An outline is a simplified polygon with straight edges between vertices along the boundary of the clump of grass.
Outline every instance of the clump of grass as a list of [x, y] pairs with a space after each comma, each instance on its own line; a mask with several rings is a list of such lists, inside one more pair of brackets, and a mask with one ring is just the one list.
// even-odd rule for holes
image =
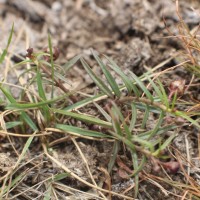
[[[179, 19], [179, 23], [178, 23], [177, 27], [179, 34], [174, 36], [178, 40], [179, 40], [183, 48], [184, 49], [180, 52], [181, 56], [180, 60], [184, 60], [184, 65], [183, 63], [184, 68], [192, 74], [192, 78], [190, 82], [190, 85], [195, 78], [195, 77], [200, 78], [200, 63], [199, 54], [200, 48], [199, 31], [200, 26], [198, 25], [191, 30], [190, 29], [183, 19], [179, 10], [179, 2], [180, 1], [176, 0], [176, 7], [177, 15]], [[193, 111], [199, 109], [200, 103], [199, 105], [198, 100], [190, 99], [194, 102], [194, 106], [188, 109], [188, 111]], [[195, 10], [192, 12], [196, 12]]]
[[[180, 163], [172, 158], [167, 150], [183, 125], [192, 124], [199, 128], [199, 123], [191, 118], [196, 113], [181, 111], [176, 108], [179, 98], [184, 92], [184, 87], [181, 92], [178, 87], [172, 87], [170, 92], [167, 91], [160, 80], [158, 75], [153, 69], [139, 77], [130, 71], [127, 76], [121, 69], [112, 59], [104, 54], [105, 63], [93, 49], [92, 54], [104, 76], [105, 80], [96, 75], [83, 56], [79, 55], [73, 58], [63, 66], [59, 66], [55, 64], [56, 53], [59, 53], [52, 45], [50, 35], [48, 41], [48, 51], [40, 52], [35, 52], [29, 47], [27, 54], [27, 59], [15, 66], [28, 65], [32, 66], [24, 72], [21, 77], [31, 74], [29, 81], [21, 88], [21, 92], [18, 99], [16, 100], [5, 84], [1, 84], [0, 89], [5, 97], [3, 101], [3, 112], [1, 116], [3, 126], [1, 133], [7, 136], [18, 137], [28, 137], [15, 165], [9, 172], [5, 174], [1, 191], [1, 198], [5, 198], [24, 178], [25, 174], [16, 175], [20, 165], [28, 151], [34, 138], [38, 137], [43, 149], [43, 151], [47, 158], [61, 168], [66, 173], [56, 174], [46, 180], [47, 185], [44, 199], [50, 199], [52, 195], [56, 196], [56, 189], [55, 185], [61, 184], [60, 180], [64, 179], [69, 176], [96, 190], [99, 197], [106, 199], [108, 195], [115, 195], [121, 198], [128, 199], [132, 199], [138, 197], [139, 189], [140, 175], [145, 168], [145, 165], [150, 162], [154, 171], [157, 172], [163, 168], [170, 173], [176, 173], [180, 167]], [[108, 174], [111, 174], [122, 146], [123, 146], [131, 156], [132, 164], [131, 169], [127, 170], [128, 166], [122, 169], [128, 177], [125, 178], [134, 178], [134, 191], [132, 196], [117, 193], [99, 186], [95, 181], [87, 168], [91, 178], [91, 182], [86, 181], [73, 172], [65, 165], [60, 162], [52, 153], [54, 147], [49, 147], [49, 138], [53, 133], [66, 134], [70, 136], [75, 144], [74, 137], [83, 138], [91, 140], [101, 139], [101, 141], [108, 140], [112, 141], [113, 148], [107, 168]], [[91, 97], [81, 97], [77, 95], [80, 91], [70, 91], [62, 84], [68, 82], [64, 76], [78, 61], [99, 89], [99, 92]], [[89, 107], [96, 107], [97, 113], [93, 116], [83, 112]], [[6, 55], [12, 37], [13, 29], [12, 29], [7, 46], [0, 60], [2, 63]], [[71, 124], [70, 119], [84, 123], [87, 128]], [[118, 85], [114, 77], [119, 77], [122, 81], [124, 85]], [[67, 186], [62, 184], [62, 191], [67, 192]], [[190, 190], [191, 195], [197, 198], [198, 194]], [[150, 126], [148, 125], [154, 115], [154, 124]], [[60, 90], [62, 94], [56, 97], [56, 90]], [[51, 96], [47, 90], [47, 86], [51, 88]], [[97, 127], [96, 130], [91, 130], [90, 126]], [[115, 74], [115, 76], [111, 74], [111, 69]], [[18, 130], [11, 134], [11, 130]], [[174, 133], [169, 135], [170, 130]], [[87, 167], [87, 160], [85, 163]]]
[[199, 77], [200, 75], [200, 69], [199, 58], [198, 53], [199, 55], [200, 42], [198, 38], [199, 26], [199, 25], [194, 28], [195, 29], [190, 30], [186, 23], [184, 21], [179, 11], [179, 1], [176, 1], [177, 14], [179, 18], [179, 23], [177, 26], [179, 32], [179, 36], [177, 36], [177, 39], [179, 39], [181, 43], [184, 48], [183, 54], [184, 54], [183, 58], [188, 58], [190, 62], [186, 63], [185, 65], [186, 69], [190, 70], [192, 73]]

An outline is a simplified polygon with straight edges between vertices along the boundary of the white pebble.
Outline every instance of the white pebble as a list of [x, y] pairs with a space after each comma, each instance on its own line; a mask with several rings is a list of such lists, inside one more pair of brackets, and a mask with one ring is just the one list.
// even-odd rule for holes
[[54, 12], [58, 12], [62, 9], [62, 5], [59, 1], [55, 1], [52, 5], [52, 9]]

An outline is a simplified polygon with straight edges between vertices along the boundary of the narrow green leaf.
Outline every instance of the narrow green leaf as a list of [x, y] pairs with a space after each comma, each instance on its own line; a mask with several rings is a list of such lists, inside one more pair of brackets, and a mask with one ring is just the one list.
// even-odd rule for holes
[[[4, 194], [9, 193], [9, 192], [12, 188], [16, 187], [17, 183], [18, 185], [20, 181], [23, 180], [24, 177], [27, 176], [27, 171], [21, 171], [23, 172], [18, 175], [13, 179], [12, 179], [11, 183], [7, 186], [5, 186], [3, 192]], [[2, 198], [0, 197], [0, 199], [4, 199]]]
[[68, 78], [66, 78], [61, 74], [55, 71], [54, 73], [55, 77], [63, 81], [69, 85], [71, 86], [71, 85], [67, 79]]
[[159, 97], [162, 102], [163, 97], [162, 93], [159, 88], [150, 77], [148, 74], [149, 73], [145, 73], [144, 75], [148, 80], [150, 84], [151, 84], [154, 89], [156, 93]]
[[13, 97], [9, 91], [2, 87], [2, 85], [0, 85], [0, 88], [3, 93], [6, 97], [11, 103], [15, 103], [16, 101], [14, 97]]
[[179, 116], [187, 120], [197, 127], [200, 128], [200, 124], [195, 120], [194, 121], [191, 117], [187, 116], [189, 115], [189, 113], [185, 113], [180, 111], [176, 111], [175, 114], [177, 116]]
[[173, 98], [171, 104], [171, 109], [173, 110], [175, 106], [177, 98], [177, 92], [175, 92], [175, 95], [174, 93]]
[[46, 101], [47, 100], [43, 87], [41, 73], [39, 70], [39, 68], [38, 66], [36, 78], [37, 78], [37, 83], [38, 91], [40, 98], [44, 101]]
[[117, 133], [112, 131], [108, 131], [108, 132], [120, 141], [121, 141], [129, 147], [130, 149], [135, 150], [135, 146], [133, 142], [130, 140], [129, 140], [123, 136]]
[[25, 84], [27, 85], [32, 85], [33, 81], [37, 80], [36, 79], [36, 75], [34, 74], [35, 70], [35, 67], [30, 67], [32, 68], [26, 69], [17, 77], [19, 82], [20, 78], [24, 76], [24, 75], [32, 72], [33, 76], [29, 81], [29, 82]]
[[111, 97], [113, 96], [112, 92], [104, 83], [101, 79], [97, 77], [97, 75], [93, 72], [89, 66], [82, 57], [81, 59], [81, 62], [83, 66], [92, 79], [99, 88], [100, 89], [108, 96]]
[[[37, 57], [38, 62], [39, 61], [39, 57], [46, 56], [51, 56], [49, 52], [47, 52], [41, 51], [43, 52], [38, 52], [34, 53], [34, 56]], [[44, 61], [42, 57], [42, 60], [40, 60], [41, 63], [41, 61], [45, 63], [46, 65], [47, 61], [45, 59]], [[48, 64], [50, 65], [49, 62]]]
[[169, 108], [169, 102], [168, 97], [165, 90], [163, 85], [159, 79], [157, 80], [160, 87], [160, 89], [162, 92], [162, 101], [167, 108]]
[[[112, 103], [113, 105], [112, 109], [111, 107], [111, 112], [110, 114], [112, 118], [113, 126], [114, 129], [117, 134], [121, 135], [121, 136], [125, 134], [127, 139], [130, 140], [131, 140], [132, 136], [131, 131], [130, 133], [129, 128], [120, 109], [115, 103]], [[121, 128], [122, 127], [124, 128]]]
[[66, 71], [67, 71], [73, 66], [78, 62], [76, 61], [79, 61], [81, 57], [81, 55], [78, 55], [76, 56], [71, 59], [65, 64], [64, 63], [63, 67], [65, 70]]
[[53, 177], [53, 181], [61, 181], [59, 180], [65, 179], [65, 178], [70, 176], [70, 173], [62, 173], [58, 174]]
[[132, 136], [132, 135], [131, 131], [130, 131], [128, 126], [125, 121], [124, 119], [123, 124], [123, 126], [124, 132], [128, 140], [131, 140]]
[[[146, 104], [145, 104], [141, 102], [135, 102], [136, 108], [142, 110], [146, 110]], [[160, 109], [154, 106], [148, 105], [149, 107], [149, 111], [153, 113], [158, 113], [159, 114], [160, 113]]]
[[62, 100], [68, 96], [69, 96], [69, 94], [65, 94], [65, 95], [59, 97], [51, 100], [48, 100], [35, 103], [18, 103], [14, 102], [10, 104], [9, 103], [6, 107], [6, 109], [26, 109], [39, 108], [39, 107], [47, 105], [53, 103], [57, 102]]
[[148, 140], [149, 140], [155, 136], [159, 129], [163, 121], [164, 115], [164, 111], [161, 111], [158, 121], [156, 125], [149, 136]]
[[10, 122], [6, 122], [6, 129], [9, 129], [17, 126], [22, 125], [22, 122], [18, 121], [14, 121]]
[[131, 72], [131, 74], [133, 78], [136, 82], [138, 85], [143, 91], [146, 95], [149, 100], [151, 100], [152, 103], [154, 101], [153, 97], [150, 92], [149, 92], [147, 88], [140, 79], [141, 78], [138, 78], [135, 74]]
[[[13, 169], [13, 171], [17, 169], [21, 162], [25, 157], [25, 155], [27, 152], [31, 144], [36, 133], [36, 132], [32, 135], [34, 136], [29, 137], [25, 144], [21, 153], [20, 156], [19, 156], [17, 161], [13, 167], [12, 171]], [[18, 181], [20, 181], [22, 179], [22, 175], [27, 174], [27, 171], [23, 172], [13, 180], [11, 184], [8, 184], [10, 185], [6, 188], [9, 190], [9, 189], [14, 187]]]
[[51, 195], [52, 191], [52, 185], [50, 182], [47, 186], [47, 189], [45, 193], [44, 192], [44, 196], [43, 200], [51, 200], [52, 198], [52, 193]]
[[13, 68], [17, 68], [18, 66], [22, 67], [20, 66], [24, 65], [28, 63], [32, 63], [32, 60], [27, 60], [29, 59], [25, 60], [24, 60], [20, 62], [15, 64]]
[[120, 149], [120, 145], [119, 141], [115, 140], [112, 151], [108, 165], [108, 173], [110, 174], [112, 170], [116, 160], [118, 153]]
[[137, 112], [136, 108], [135, 103], [131, 103], [131, 116], [132, 114], [129, 128], [130, 133], [131, 132], [132, 132], [135, 126], [137, 116]]
[[165, 150], [168, 145], [169, 147], [169, 145], [176, 136], [176, 134], [171, 135], [167, 140], [164, 141], [164, 142], [156, 151], [151, 154], [154, 156], [158, 156], [162, 150], [163, 152], [164, 148]]
[[111, 122], [111, 118], [109, 114], [100, 106], [95, 102], [93, 102], [93, 103], [101, 113], [105, 118], [108, 122]]
[[100, 119], [96, 118], [93, 116], [91, 116], [84, 114], [81, 113], [81, 114], [68, 111], [64, 110], [52, 109], [53, 112], [68, 116], [74, 118], [75, 118], [82, 121], [92, 124], [96, 124], [104, 127], [111, 128], [112, 128], [112, 124], [109, 122], [104, 121]]
[[111, 113], [110, 113], [112, 120], [112, 122], [115, 133], [121, 136], [123, 135], [121, 128], [120, 120], [120, 116], [118, 115], [119, 113], [116, 107], [112, 107], [111, 109]]
[[[47, 100], [43, 86], [42, 80], [41, 73], [39, 70], [39, 65], [37, 68], [37, 75], [36, 73], [37, 82], [38, 92], [41, 99], [41, 100], [45, 102]], [[44, 114], [45, 117], [44, 117], [47, 122], [47, 125], [50, 121], [50, 119], [51, 113], [50, 115], [49, 107], [46, 105], [45, 104], [42, 108], [42, 110]]]
[[155, 152], [154, 151], [153, 143], [149, 141], [141, 139], [141, 138], [135, 135], [132, 137], [132, 141], [134, 142], [138, 142], [137, 143], [141, 144], [141, 145], [149, 148], [151, 152]]
[[[30, 127], [31, 128], [35, 131], [39, 131], [38, 130], [36, 126], [29, 116], [23, 111], [21, 111], [21, 116], [22, 118]], [[0, 88], [1, 90], [10, 102], [14, 104], [16, 103], [16, 101], [10, 93], [0, 85]]]
[[149, 117], [149, 105], [146, 104], [146, 107], [144, 115], [141, 126], [142, 129], [144, 129], [146, 125], [147, 121]]
[[13, 23], [11, 31], [9, 35], [9, 36], [6, 47], [3, 51], [3, 52], [0, 56], [0, 64], [3, 62], [8, 51], [8, 49], [10, 45], [12, 38], [14, 30], [14, 23]]
[[122, 123], [124, 121], [124, 117], [121, 111], [121, 107], [120, 109], [113, 101], [112, 103], [112, 110], [117, 118], [119, 118], [119, 119]]
[[33, 135], [33, 136], [29, 137], [25, 144], [21, 154], [20, 154], [19, 158], [17, 162], [21, 162], [25, 157], [25, 155], [27, 152], [34, 138], [35, 133], [36, 135], [36, 131]]
[[109, 71], [105, 65], [102, 61], [94, 51], [92, 51], [93, 55], [101, 68], [108, 82], [114, 93], [118, 98], [119, 96], [120, 98], [121, 94], [120, 90], [114, 78]]
[[143, 154], [142, 159], [139, 166], [136, 168], [134, 166], [134, 171], [132, 175], [131, 173], [131, 176], [135, 176], [136, 175], [142, 170], [143, 170], [143, 167], [144, 165], [147, 161], [145, 154], [144, 156]]
[[103, 95], [104, 96], [106, 95], [99, 94], [92, 97], [89, 97], [80, 101], [69, 106], [65, 108], [64, 109], [64, 110], [71, 111], [75, 109], [77, 109], [85, 106], [86, 105], [87, 105], [94, 102], [94, 100], [101, 99]]
[[57, 124], [56, 123], [55, 128], [57, 128], [66, 132], [73, 135], [84, 136], [94, 137], [103, 138], [113, 138], [112, 136], [108, 135], [95, 131], [88, 130], [77, 127], [72, 126], [68, 125], [61, 124]]
[[127, 77], [117, 64], [110, 58], [105, 55], [104, 55], [107, 60], [109, 61], [111, 65], [109, 65], [121, 78], [123, 81], [130, 95], [132, 92], [133, 91], [138, 98], [140, 95], [140, 94], [136, 86], [135, 84], [134, 86], [134, 82], [133, 84], [129, 77]]
[[[169, 125], [162, 127], [158, 128], [158, 130], [157, 130], [155, 135], [161, 135], [171, 130], [173, 130], [177, 128], [177, 125]], [[142, 138], [140, 139], [149, 140], [147, 139], [151, 136], [149, 135], [152, 134], [152, 130], [148, 130], [150, 131], [143, 132], [139, 134], [138, 133], [138, 137]]]
[[7, 49], [4, 49], [1, 55], [0, 56], [0, 64], [3, 62], [7, 53]]
[[14, 30], [14, 22], [12, 25], [11, 32], [10, 32], [7, 44], [6, 48], [7, 50], [10, 45], [12, 38]]
[[23, 120], [28, 124], [30, 128], [32, 128], [33, 131], [38, 131], [38, 129], [34, 122], [32, 120], [26, 113], [22, 111], [21, 114]]
[[[132, 161], [133, 163], [134, 170], [138, 170], [138, 157], [136, 151], [131, 150]], [[134, 181], [135, 179], [135, 185], [134, 189], [135, 193], [134, 194], [134, 198], [137, 198], [138, 193], [139, 189], [139, 178], [138, 174], [135, 174]]]
[[[54, 65], [53, 54], [52, 43], [50, 34], [48, 34], [48, 43], [50, 55], [51, 69], [51, 77], [53, 82], [54, 80], [54, 73], [55, 69], [54, 71]], [[54, 96], [53, 98], [54, 92], [54, 86], [52, 83], [52, 88], [51, 97], [53, 100]]]

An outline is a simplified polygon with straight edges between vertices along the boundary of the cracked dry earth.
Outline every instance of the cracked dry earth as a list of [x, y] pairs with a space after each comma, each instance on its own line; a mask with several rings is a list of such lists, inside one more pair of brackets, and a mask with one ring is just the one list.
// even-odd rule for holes
[[[48, 33], [51, 34], [54, 46], [58, 46], [61, 52], [59, 60], [59, 64], [65, 64], [69, 59], [78, 54], [84, 54], [97, 74], [101, 73], [91, 56], [90, 47], [113, 58], [124, 71], [131, 70], [137, 75], [140, 75], [148, 69], [153, 67], [167, 60], [178, 50], [182, 49], [181, 44], [174, 39], [164, 38], [169, 35], [162, 18], [164, 18], [168, 27], [173, 34], [179, 34], [176, 25], [178, 18], [174, 1], [168, 0], [111, 0], [107, 1], [101, 0], [62, 0], [58, 1], [50, 0], [37, 1], [25, 0], [0, 0], [0, 33], [1, 39], [0, 44], [1, 50], [6, 44], [8, 35], [13, 22], [15, 27], [13, 38], [10, 49], [10, 62], [6, 61], [2, 66], [1, 80], [3, 79], [10, 83], [14, 84], [18, 83], [17, 75], [23, 72], [23, 68], [19, 68], [14, 72], [7, 66], [18, 62], [26, 53], [27, 47], [32, 47], [36, 50], [42, 50], [48, 46]], [[88, 141], [84, 139], [77, 139], [77, 145], [84, 154], [91, 172], [95, 180], [101, 182], [105, 179], [106, 175], [105, 171], [112, 151], [112, 146], [110, 142], [92, 141]], [[44, 158], [37, 138], [24, 161], [24, 163], [31, 159], [33, 160], [21, 169], [26, 170], [33, 165], [38, 166], [29, 171], [26, 177], [13, 192], [16, 194], [25, 185], [31, 186], [61, 171], [59, 167]], [[188, 126], [186, 129], [181, 129], [178, 135], [173, 142], [173, 146], [184, 158], [189, 158], [193, 165], [187, 168], [189, 174], [200, 184], [200, 162], [198, 158], [198, 130]], [[69, 137], [64, 142], [57, 144], [54, 149], [53, 154], [62, 164], [67, 165], [69, 169], [85, 180], [89, 180], [84, 163], [79, 151]], [[161, 182], [162, 189], [148, 179], [141, 181], [140, 193], [138, 198], [142, 200], [149, 199], [159, 200], [164, 199], [180, 199], [183, 194], [178, 192], [169, 185]], [[71, 71], [65, 76], [70, 80], [71, 89], [78, 88], [89, 94], [93, 94], [96, 90], [88, 76], [80, 66], [75, 65]], [[180, 1], [180, 11], [186, 23], [192, 29], [199, 25], [200, 18], [199, 12], [200, 4], [198, 1], [185, 1]], [[0, 138], [0, 168], [2, 176], [13, 166], [16, 161], [15, 154], [10, 146], [7, 138]], [[134, 179], [125, 180], [118, 173], [118, 166], [116, 165], [113, 170], [112, 178], [113, 180], [112, 190], [118, 193], [122, 193], [128, 188], [134, 185]], [[167, 74], [164, 81], [169, 82], [178, 78], [191, 79], [191, 75], [182, 69], [178, 68]], [[93, 192], [86, 186], [69, 177], [62, 182], [65, 184], [82, 191]], [[69, 190], [65, 198], [61, 193], [58, 199], [94, 199], [83, 194]], [[45, 191], [45, 187], [41, 186], [38, 191], [32, 190], [27, 191], [26, 195], [35, 199], [41, 199], [41, 193]], [[175, 65], [180, 61], [175, 58], [171, 58], [162, 68], [162, 70]], [[20, 143], [23, 143], [23, 139], [14, 138], [13, 142], [19, 153], [22, 149]], [[180, 183], [185, 179], [183, 174], [179, 173], [170, 177]], [[120, 158], [127, 166], [131, 166], [131, 161], [121, 152]], [[151, 164], [145, 168], [146, 173], [165, 177], [165, 174], [153, 174]], [[16, 97], [20, 94], [17, 88], [13, 87], [12, 91]], [[26, 199], [24, 196], [20, 196], [15, 199]], [[194, 89], [193, 93], [199, 91], [198, 87]], [[131, 190], [126, 195], [132, 195]], [[114, 196], [113, 199], [121, 199]]]

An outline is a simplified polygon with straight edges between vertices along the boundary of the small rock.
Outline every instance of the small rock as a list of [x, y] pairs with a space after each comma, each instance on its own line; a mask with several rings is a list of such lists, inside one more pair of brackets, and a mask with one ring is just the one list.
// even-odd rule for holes
[[62, 4], [60, 2], [56, 1], [52, 4], [52, 9], [54, 12], [58, 12], [61, 11], [62, 7]]

